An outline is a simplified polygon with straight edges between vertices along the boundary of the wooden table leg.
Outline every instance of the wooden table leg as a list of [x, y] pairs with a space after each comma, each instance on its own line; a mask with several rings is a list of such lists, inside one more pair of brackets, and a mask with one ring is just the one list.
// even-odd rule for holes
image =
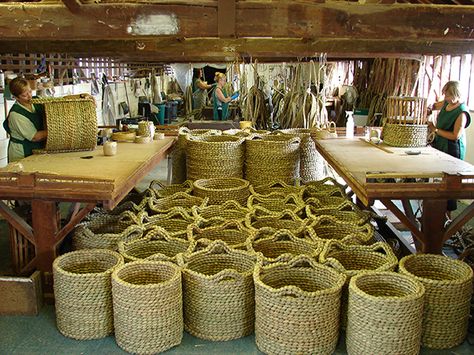
[[56, 246], [57, 242], [56, 237], [60, 227], [60, 223], [59, 212], [55, 201], [32, 200], [31, 204], [32, 208], [32, 221], [35, 241], [36, 253], [36, 267], [43, 273], [44, 289], [45, 295], [52, 293], [52, 264], [57, 255]]
[[429, 200], [425, 199], [423, 202], [422, 231], [425, 239], [423, 248], [420, 252], [428, 253], [441, 254], [444, 241], [445, 225], [447, 206], [447, 200]]

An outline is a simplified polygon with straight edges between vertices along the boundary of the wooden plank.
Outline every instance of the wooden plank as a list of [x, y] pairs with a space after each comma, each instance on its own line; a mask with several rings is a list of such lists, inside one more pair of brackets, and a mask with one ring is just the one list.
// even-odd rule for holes
[[221, 38], [228, 38], [235, 37], [236, 33], [236, 0], [218, 0], [218, 36]]
[[0, 302], [0, 315], [38, 315], [40, 309], [43, 303], [41, 281], [41, 276], [40, 272], [36, 271], [29, 277], [16, 277], [0, 276], [0, 298], [3, 302]]
[[16, 229], [23, 235], [32, 243], [34, 243], [34, 238], [33, 231], [30, 225], [29, 225], [14, 211], [7, 206], [4, 202], [0, 200], [0, 214]]
[[445, 241], [452, 237], [455, 233], [459, 231], [466, 223], [474, 217], [474, 202], [473, 202], [458, 215], [449, 225], [445, 232], [443, 237], [443, 241]]
[[441, 254], [444, 242], [443, 238], [445, 229], [444, 226], [446, 218], [447, 200], [423, 199], [422, 230], [424, 237], [424, 244], [419, 252]]
[[56, 237], [56, 245], [57, 247], [67, 235], [68, 234], [74, 229], [76, 225], [82, 221], [89, 213], [89, 212], [93, 210], [96, 205], [97, 204], [88, 204], [79, 211], [79, 212], [72, 216], [68, 223], [60, 230]]

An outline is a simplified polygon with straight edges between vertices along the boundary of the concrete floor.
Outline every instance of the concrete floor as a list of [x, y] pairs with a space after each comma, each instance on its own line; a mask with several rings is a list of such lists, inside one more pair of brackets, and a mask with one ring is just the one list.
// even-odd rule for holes
[[[113, 336], [98, 340], [84, 341], [78, 341], [64, 337], [58, 331], [55, 324], [54, 306], [43, 306], [38, 316], [0, 316], [0, 355], [9, 354], [66, 354], [70, 355], [79, 354], [118, 354], [125, 353], [116, 344]], [[181, 345], [172, 349], [166, 353], [174, 354], [262, 354], [255, 345], [254, 336], [249, 336], [238, 340], [227, 342], [213, 342], [201, 340], [185, 333]], [[453, 354], [458, 355], [474, 355], [474, 349], [474, 334], [474, 326], [467, 340], [460, 346], [450, 350], [438, 351], [422, 349], [420, 354], [433, 355]], [[8, 239], [6, 226], [4, 221], [0, 221], [0, 271], [4, 269], [9, 264], [8, 251]], [[146, 188], [152, 180], [166, 181], [167, 164], [166, 159], [148, 176], [137, 186], [141, 190]], [[342, 335], [335, 354], [346, 354], [345, 343]]]

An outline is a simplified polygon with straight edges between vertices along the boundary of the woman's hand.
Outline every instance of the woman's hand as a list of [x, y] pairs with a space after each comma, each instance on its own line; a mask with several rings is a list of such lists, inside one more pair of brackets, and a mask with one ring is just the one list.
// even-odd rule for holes
[[436, 130], [436, 127], [433, 122], [429, 121], [428, 122], [428, 128], [430, 132], [432, 132]]
[[32, 141], [34, 142], [38, 142], [43, 141], [47, 139], [47, 130], [39, 130], [41, 131], [37, 131], [35, 135], [33, 136]]

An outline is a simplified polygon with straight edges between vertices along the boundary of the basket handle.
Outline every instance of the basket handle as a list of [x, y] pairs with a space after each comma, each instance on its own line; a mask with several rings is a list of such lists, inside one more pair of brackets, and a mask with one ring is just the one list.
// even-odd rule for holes
[[387, 256], [395, 256], [392, 250], [387, 243], [379, 242], [377, 242], [370, 246], [370, 249], [375, 252], [379, 252], [386, 255]]
[[332, 257], [328, 257], [327, 259], [325, 258], [320, 258], [320, 262], [323, 264], [331, 267], [339, 272], [344, 273], [347, 271], [343, 265], [336, 259]]
[[292, 286], [285, 286], [281, 288], [275, 293], [279, 294], [277, 295], [283, 298], [290, 298], [297, 299], [301, 297], [302, 296], [301, 291], [301, 289], [295, 286], [291, 285]]
[[227, 254], [231, 254], [232, 252], [231, 248], [223, 241], [221, 240], [216, 240], [209, 244], [209, 246], [205, 249], [207, 255], [214, 255]]
[[122, 236], [121, 239], [122, 241], [126, 241], [127, 242], [133, 240], [142, 236], [144, 231], [142, 227], [135, 225], [131, 225], [124, 231]]
[[242, 278], [242, 276], [233, 270], [225, 269], [216, 274], [213, 280], [215, 282], [220, 284], [225, 283], [234, 283], [238, 281]]
[[286, 241], [294, 241], [297, 239], [291, 231], [284, 229], [279, 229], [272, 237], [273, 241], [277, 242]]
[[137, 214], [134, 213], [130, 211], [125, 211], [120, 214], [118, 221], [118, 223], [128, 224], [131, 225], [131, 224], [142, 225], [145, 217], [144, 216], [148, 214], [144, 211], [142, 211]]
[[169, 233], [162, 227], [158, 226], [154, 226], [154, 227], [150, 229], [146, 235], [147, 239], [148, 237], [150, 241], [158, 241], [160, 240], [169, 241], [170, 239]]
[[159, 187], [158, 188], [158, 190], [166, 188], [165, 187], [165, 185], [161, 182], [158, 180], [152, 180], [149, 186], [150, 189], [155, 189], [155, 186]]
[[304, 254], [302, 254], [295, 257], [288, 262], [288, 265], [292, 268], [315, 268], [316, 263], [318, 262], [309, 256]]
[[328, 131], [331, 133], [335, 133], [336, 131], [336, 123], [333, 121], [329, 121], [328, 126]]

